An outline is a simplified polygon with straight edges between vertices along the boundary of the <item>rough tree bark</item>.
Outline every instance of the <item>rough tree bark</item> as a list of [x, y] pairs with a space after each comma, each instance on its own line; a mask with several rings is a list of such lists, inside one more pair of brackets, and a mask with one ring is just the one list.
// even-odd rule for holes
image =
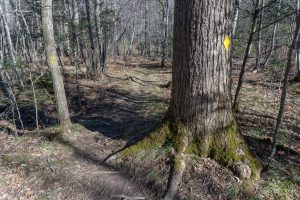
[[[177, 153], [170, 184], [165, 199], [172, 199], [179, 183], [180, 177], [185, 165], [183, 154], [192, 150], [201, 156], [210, 157], [229, 167], [233, 167], [247, 163], [249, 168], [252, 168], [253, 174], [258, 175], [256, 169], [257, 163], [237, 133], [236, 124], [231, 109], [231, 97], [230, 58], [229, 43], [230, 25], [234, 11], [234, 0], [206, 1], [197, 0], [189, 1], [184, 1], [176, 0], [175, 7], [174, 45], [172, 95], [168, 115], [170, 122], [175, 128], [175, 134], [177, 145], [174, 147]], [[244, 153], [238, 153], [239, 150]], [[249, 161], [244, 162], [244, 159]]]
[[[258, 178], [261, 167], [259, 162], [255, 159], [238, 133], [235, 120], [231, 110], [231, 105], [230, 44], [229, 34], [234, 10], [234, 0], [217, 0], [211, 1], [193, 0], [189, 1], [175, 0], [175, 7], [174, 31], [173, 48], [174, 52], [173, 61], [173, 71], [172, 92], [170, 106], [165, 118], [160, 128], [152, 133], [143, 140], [123, 151], [121, 155], [127, 155], [138, 152], [142, 149], [162, 147], [166, 144], [172, 145], [174, 150], [172, 171], [170, 177], [170, 181], [164, 199], [172, 199], [176, 193], [179, 183], [181, 182], [186, 163], [185, 159], [187, 154], [194, 154], [201, 157], [209, 157], [230, 168], [234, 169], [238, 175], [244, 178], [254, 177]], [[241, 168], [246, 168], [247, 173], [241, 173]]]
[[52, 10], [52, 0], [44, 0], [40, 3], [42, 3], [42, 17], [43, 35], [44, 39], [45, 51], [46, 56], [48, 65], [51, 75], [53, 83], [56, 101], [58, 116], [60, 123], [64, 129], [67, 133], [70, 129], [71, 123], [66, 96], [65, 93], [64, 84], [61, 69], [58, 63], [58, 59], [54, 37], [53, 23]]

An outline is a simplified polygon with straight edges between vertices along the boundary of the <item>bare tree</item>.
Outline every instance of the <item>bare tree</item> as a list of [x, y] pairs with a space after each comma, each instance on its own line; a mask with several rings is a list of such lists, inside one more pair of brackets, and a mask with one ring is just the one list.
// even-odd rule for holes
[[241, 0], [236, 0], [235, 3], [235, 12], [233, 20], [232, 31], [232, 36], [234, 37], [236, 33], [238, 21], [239, 16], [239, 12], [240, 6], [239, 8]]
[[169, 17], [169, 0], [159, 0], [160, 3], [162, 7], [163, 19], [163, 35], [162, 44], [161, 63], [162, 68], [165, 64], [166, 55], [166, 51], [168, 35]]
[[255, 32], [256, 32], [257, 20], [258, 17], [260, 12], [259, 5], [259, 1], [261, 0], [254, 0], [253, 3], [254, 10], [251, 25], [250, 34], [248, 40], [246, 49], [244, 55], [243, 62], [241, 67], [241, 71], [240, 71], [238, 83], [236, 91], [234, 98], [233, 105], [233, 111], [236, 112], [238, 111], [238, 106], [239, 102], [240, 94], [242, 87], [245, 73], [246, 67], [249, 57], [250, 51], [251, 53], [252, 45], [253, 41]]
[[291, 46], [290, 47], [288, 55], [288, 59], [284, 76], [282, 91], [280, 103], [280, 105], [277, 118], [275, 130], [273, 134], [273, 144], [272, 151], [270, 157], [274, 157], [275, 153], [276, 153], [277, 139], [282, 121], [283, 116], [285, 108], [286, 99], [287, 95], [289, 75], [292, 67], [293, 67], [294, 56], [295, 54], [295, 50], [297, 47], [297, 42], [299, 38], [300, 32], [300, 0], [297, 0], [296, 28], [295, 29], [294, 35]]
[[66, 132], [70, 130], [71, 123], [66, 96], [65, 93], [64, 84], [61, 69], [58, 63], [58, 58], [56, 50], [56, 46], [54, 38], [53, 22], [52, 11], [52, 0], [42, 0], [42, 19], [43, 33], [45, 48], [45, 52], [49, 69], [50, 71], [53, 83], [56, 100], [57, 110], [60, 123]]
[[256, 61], [255, 70], [260, 69], [261, 65], [261, 57], [262, 41], [262, 31], [261, 29], [263, 25], [264, 16], [264, 12], [265, 0], [260, 0], [259, 2], [260, 14], [257, 25], [258, 26], [257, 29], [258, 30], [257, 33], [258, 36], [256, 46]]

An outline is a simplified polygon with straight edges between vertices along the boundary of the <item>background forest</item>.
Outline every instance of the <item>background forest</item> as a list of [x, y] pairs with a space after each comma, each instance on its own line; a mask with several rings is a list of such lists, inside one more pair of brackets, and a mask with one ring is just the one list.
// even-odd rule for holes
[[[174, 0], [1, 0], [0, 7], [0, 199], [160, 199], [170, 186], [169, 181], [176, 166], [176, 152], [169, 143], [156, 148], [161, 138], [152, 139], [152, 134], [165, 118], [172, 100], [171, 93], [178, 91], [175, 79], [178, 55], [175, 48], [186, 47], [173, 36], [177, 34]], [[187, 166], [176, 189], [175, 199], [300, 199], [300, 49], [300, 0], [234, 0], [232, 22], [226, 33], [231, 50], [227, 61], [231, 64], [230, 75], [233, 112], [237, 122], [238, 131], [245, 140], [254, 156], [263, 165], [259, 180], [253, 180], [247, 172], [248, 168], [238, 170], [212, 156], [198, 157], [198, 146], [193, 143], [186, 160]], [[218, 18], [220, 14], [212, 2], [212, 14], [209, 18]], [[207, 33], [207, 38], [216, 39]], [[179, 25], [185, 28], [186, 22]], [[115, 159], [116, 155], [123, 158]]]

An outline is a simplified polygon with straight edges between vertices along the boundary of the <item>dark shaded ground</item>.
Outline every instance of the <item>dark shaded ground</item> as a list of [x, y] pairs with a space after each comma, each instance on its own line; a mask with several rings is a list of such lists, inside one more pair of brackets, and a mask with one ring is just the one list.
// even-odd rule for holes
[[[169, 100], [168, 94], [170, 93], [167, 88], [160, 87], [170, 79], [170, 73], [164, 73], [170, 71], [170, 68], [163, 68], [155, 67], [151, 70], [142, 68], [138, 66], [125, 67], [125, 71], [121, 70], [121, 65], [115, 65], [113, 70], [109, 70], [104, 80], [99, 79], [96, 83], [85, 79], [80, 81], [80, 106], [73, 104], [70, 106], [73, 111], [72, 118], [74, 122], [82, 125], [93, 132], [98, 132], [112, 139], [117, 139], [130, 140], [133, 138], [128, 137], [128, 132], [134, 131], [130, 129], [140, 129], [151, 130], [159, 123], [163, 116]], [[70, 99], [74, 99], [78, 98], [76, 92], [76, 86], [75, 82], [70, 82], [67, 86], [67, 91]], [[165, 109], [159, 109], [160, 105]]]

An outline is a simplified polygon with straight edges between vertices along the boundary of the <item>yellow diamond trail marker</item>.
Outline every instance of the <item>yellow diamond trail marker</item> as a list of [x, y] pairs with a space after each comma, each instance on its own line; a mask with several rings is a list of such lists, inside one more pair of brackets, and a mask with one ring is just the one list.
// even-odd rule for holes
[[50, 58], [50, 62], [51, 64], [55, 64], [56, 62], [56, 56], [55, 55], [51, 55]]
[[225, 39], [223, 43], [226, 50], [228, 50], [231, 44], [231, 41], [228, 35], [227, 36], [226, 34]]

